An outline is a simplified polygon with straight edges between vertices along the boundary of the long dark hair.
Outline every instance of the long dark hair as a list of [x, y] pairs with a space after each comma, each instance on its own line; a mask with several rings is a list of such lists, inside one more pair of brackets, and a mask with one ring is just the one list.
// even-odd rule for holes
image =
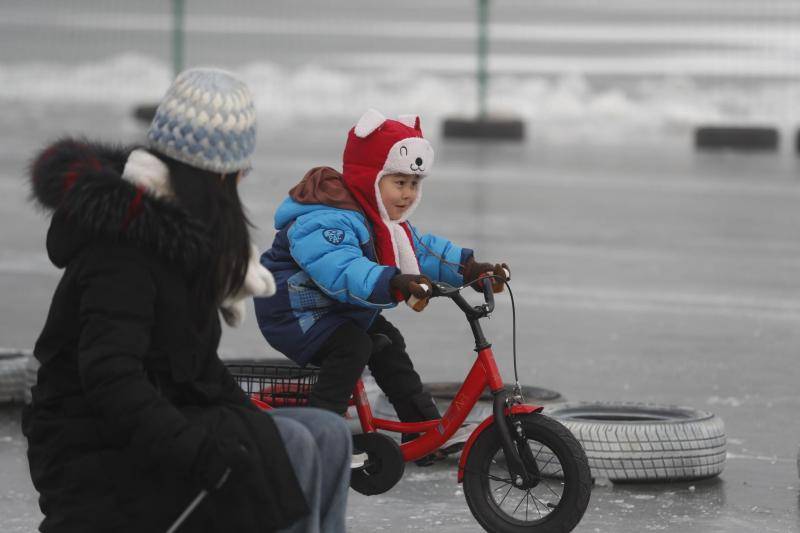
[[194, 285], [196, 294], [204, 305], [218, 306], [227, 295], [236, 293], [243, 285], [247, 270], [250, 252], [250, 238], [249, 229], [252, 225], [245, 212], [238, 193], [237, 181], [238, 172], [223, 174], [202, 170], [160, 154], [155, 154], [168, 166], [172, 189], [178, 202], [195, 218], [205, 224], [210, 240], [212, 253], [210, 267], [199, 274], [199, 278]]

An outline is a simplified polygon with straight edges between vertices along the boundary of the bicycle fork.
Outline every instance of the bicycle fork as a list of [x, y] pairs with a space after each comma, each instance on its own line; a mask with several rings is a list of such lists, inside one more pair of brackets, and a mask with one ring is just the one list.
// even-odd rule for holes
[[505, 456], [509, 474], [514, 486], [524, 489], [535, 487], [539, 482], [540, 478], [538, 466], [527, 443], [522, 425], [519, 421], [514, 421], [510, 412], [508, 393], [504, 388], [494, 393], [493, 410], [495, 424]]

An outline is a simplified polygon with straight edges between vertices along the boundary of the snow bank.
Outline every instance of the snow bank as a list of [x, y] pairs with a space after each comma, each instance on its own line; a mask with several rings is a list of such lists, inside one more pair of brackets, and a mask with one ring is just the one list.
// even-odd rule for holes
[[[527, 74], [523, 75], [499, 75], [492, 78], [489, 106], [494, 113], [520, 116], [528, 121], [539, 125], [535, 134], [566, 140], [601, 136], [606, 139], [636, 134], [655, 137], [686, 131], [695, 124], [711, 122], [772, 123], [787, 127], [795, 123], [799, 110], [795, 103], [800, 102], [800, 81], [780, 80], [718, 81], [714, 83], [680, 75], [658, 77], [654, 76], [599, 81], [580, 73], [562, 75]], [[237, 71], [251, 87], [260, 114], [279, 125], [294, 120], [356, 118], [366, 107], [376, 107], [389, 114], [417, 111], [430, 126], [445, 116], [475, 114], [475, 82], [470, 75], [446, 75], [427, 72], [376, 70], [367, 71], [309, 65], [297, 69], [264, 62], [242, 65]], [[27, 105], [69, 103], [98, 103], [111, 106], [131, 106], [139, 103], [158, 101], [169, 83], [172, 74], [167, 63], [146, 56], [126, 54], [99, 62], [68, 66], [53, 64], [0, 65], [0, 101]]]

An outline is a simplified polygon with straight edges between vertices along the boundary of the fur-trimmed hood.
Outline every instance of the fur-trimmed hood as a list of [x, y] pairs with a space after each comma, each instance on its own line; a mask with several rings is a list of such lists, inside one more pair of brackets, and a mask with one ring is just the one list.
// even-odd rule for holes
[[210, 246], [201, 223], [174, 202], [157, 196], [143, 185], [122, 179], [123, 170], [130, 155], [134, 148], [99, 144], [83, 140], [67, 138], [59, 141], [46, 148], [33, 159], [30, 171], [32, 197], [43, 209], [54, 212], [46, 247], [51, 261], [61, 269], [87, 244], [96, 239], [135, 243], [172, 264], [176, 264], [189, 274], [209, 260]]
[[[159, 159], [143, 149], [105, 145], [69, 138], [54, 143], [36, 156], [31, 165], [30, 174], [32, 197], [39, 205], [53, 213], [47, 240], [48, 256], [57, 267], [63, 268], [88, 244], [95, 240], [133, 244], [178, 267], [189, 277], [199, 269], [208, 268], [211, 257], [209, 238], [201, 222], [192, 216], [172, 199], [168, 169]], [[271, 296], [276, 291], [272, 275], [258, 262], [258, 250], [251, 246], [251, 256], [243, 286], [236, 294], [229, 295], [221, 305], [221, 313], [230, 326], [239, 326], [244, 319], [246, 299], [252, 296]]]

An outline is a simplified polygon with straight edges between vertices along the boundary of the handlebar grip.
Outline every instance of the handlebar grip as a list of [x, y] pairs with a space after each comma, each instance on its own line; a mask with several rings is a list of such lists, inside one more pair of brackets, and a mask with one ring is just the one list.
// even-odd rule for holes
[[503, 271], [507, 280], [510, 280], [510, 272], [508, 268], [503, 267]]
[[485, 301], [489, 306], [490, 310], [494, 310], [494, 294], [492, 285], [491, 278], [487, 277], [483, 277], [483, 282], [482, 280], [483, 288], [483, 292]]

